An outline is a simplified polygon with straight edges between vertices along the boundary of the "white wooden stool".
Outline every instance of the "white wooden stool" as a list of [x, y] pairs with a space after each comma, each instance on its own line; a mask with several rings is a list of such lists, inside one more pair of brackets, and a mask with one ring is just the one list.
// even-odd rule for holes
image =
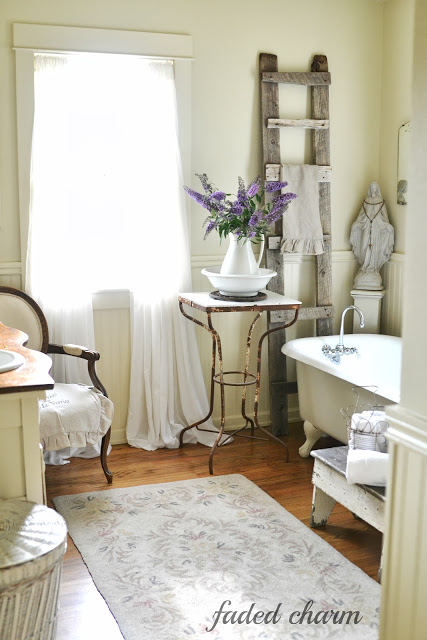
[[6, 640], [53, 640], [56, 634], [57, 604], [63, 557], [66, 549], [66, 539], [67, 531], [64, 519], [54, 510], [42, 505], [18, 500], [0, 500], [0, 638]]
[[[312, 451], [311, 455], [315, 458], [312, 480], [314, 486], [313, 493], [310, 526], [314, 528], [325, 525], [334, 507], [337, 502], [349, 509], [355, 516], [367, 522], [382, 533], [384, 533], [385, 521], [385, 487], [379, 487], [357, 484], [348, 484], [346, 477], [346, 467], [348, 447], [343, 446]], [[381, 555], [379, 577], [382, 569], [382, 553]]]

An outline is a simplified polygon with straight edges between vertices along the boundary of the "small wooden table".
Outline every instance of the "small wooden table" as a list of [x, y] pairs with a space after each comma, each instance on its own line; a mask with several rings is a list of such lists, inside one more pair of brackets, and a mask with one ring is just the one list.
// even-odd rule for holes
[[[254, 438], [254, 430], [255, 426], [286, 449], [286, 461], [288, 457], [288, 449], [285, 443], [259, 424], [258, 419], [258, 410], [261, 375], [261, 352], [264, 339], [270, 334], [276, 331], [287, 328], [296, 322], [301, 302], [267, 290], [265, 299], [256, 301], [234, 301], [213, 299], [208, 292], [180, 293], [178, 299], [181, 313], [188, 319], [207, 330], [212, 338], [212, 358], [210, 404], [209, 412], [204, 418], [182, 429], [180, 436], [180, 446], [182, 445], [184, 432], [195, 427], [203, 431], [213, 431], [209, 429], [202, 429], [198, 427], [209, 419], [213, 411], [215, 384], [220, 385], [221, 403], [221, 423], [218, 435], [212, 447], [209, 459], [209, 473], [213, 475], [213, 456], [217, 447], [222, 446], [230, 438], [246, 428], [250, 423], [251, 429], [251, 436], [242, 435]], [[220, 336], [213, 326], [212, 321], [212, 314], [216, 313], [237, 312], [252, 312], [257, 313], [249, 328], [246, 343], [246, 352], [243, 371], [224, 371], [222, 351]], [[221, 442], [225, 425], [225, 386], [241, 386], [243, 390], [242, 397], [242, 416], [246, 421], [245, 426], [232, 432]], [[291, 320], [280, 322], [265, 332], [260, 338], [258, 343], [256, 375], [249, 372], [249, 363], [252, 335], [255, 326], [264, 311], [293, 311]], [[255, 398], [253, 420], [246, 415], [246, 387], [255, 383]], [[184, 305], [205, 312], [207, 317], [207, 325], [187, 313], [184, 309]], [[226, 382], [225, 377], [231, 374], [242, 375], [242, 382]], [[216, 370], [216, 352], [218, 352], [218, 374]]]
[[[311, 515], [310, 526], [314, 528], [325, 525], [334, 507], [337, 502], [349, 509], [355, 516], [367, 522], [382, 533], [384, 533], [385, 525], [385, 487], [381, 487], [358, 484], [348, 484], [346, 477], [346, 468], [348, 449], [346, 446], [311, 451], [311, 456], [315, 459], [312, 479], [313, 487], [312, 511]], [[379, 576], [380, 578], [382, 566], [382, 552], [381, 555]]]
[[43, 353], [21, 346], [28, 340], [28, 336], [20, 330], [5, 326], [0, 321], [0, 348], [16, 352], [24, 357], [25, 361], [19, 368], [0, 373], [0, 498], [5, 499], [17, 498], [46, 504], [43, 455], [40, 443], [39, 410], [39, 401], [46, 397], [45, 391], [54, 387], [54, 382], [48, 373], [52, 365], [50, 357]]

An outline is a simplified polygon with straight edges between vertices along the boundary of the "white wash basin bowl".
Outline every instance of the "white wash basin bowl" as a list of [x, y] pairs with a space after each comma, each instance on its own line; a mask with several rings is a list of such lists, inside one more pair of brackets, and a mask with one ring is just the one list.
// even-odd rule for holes
[[25, 363], [25, 358], [20, 354], [12, 351], [6, 350], [0, 350], [0, 373], [9, 371], [17, 368]]
[[276, 276], [278, 273], [271, 269], [259, 268], [258, 273], [249, 275], [220, 274], [221, 266], [216, 266], [202, 269], [201, 273], [208, 278], [213, 287], [219, 290], [220, 294], [225, 295], [239, 297], [247, 297], [256, 295], [267, 286], [272, 277]]

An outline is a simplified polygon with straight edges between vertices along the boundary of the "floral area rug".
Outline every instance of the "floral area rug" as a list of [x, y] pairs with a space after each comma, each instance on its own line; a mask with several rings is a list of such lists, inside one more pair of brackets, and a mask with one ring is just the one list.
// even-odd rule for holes
[[99, 591], [106, 601], [126, 640], [259, 640], [328, 638], [369, 640], [378, 638], [380, 586], [289, 513], [273, 499], [242, 475], [221, 476], [58, 497], [54, 501], [56, 509], [65, 517], [69, 531], [85, 562]]

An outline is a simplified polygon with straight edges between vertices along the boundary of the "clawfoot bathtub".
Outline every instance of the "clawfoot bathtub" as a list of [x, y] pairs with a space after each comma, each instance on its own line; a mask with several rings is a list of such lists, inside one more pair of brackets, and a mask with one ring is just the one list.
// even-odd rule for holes
[[[299, 403], [299, 413], [304, 422], [304, 430], [307, 439], [298, 452], [303, 457], [307, 457], [316, 441], [325, 433], [344, 443], [348, 441], [346, 425], [341, 412], [355, 403], [356, 397], [353, 387], [377, 387], [375, 400], [378, 404], [386, 406], [399, 402], [402, 342], [401, 338], [374, 334], [351, 334], [345, 336], [345, 346], [357, 348], [357, 353], [342, 355], [339, 362], [334, 362], [322, 353], [322, 347], [327, 344], [334, 348], [339, 341], [339, 336], [312, 337], [293, 340], [282, 346], [282, 353], [296, 360]], [[373, 398], [372, 393], [359, 389], [361, 403], [372, 404]]]

